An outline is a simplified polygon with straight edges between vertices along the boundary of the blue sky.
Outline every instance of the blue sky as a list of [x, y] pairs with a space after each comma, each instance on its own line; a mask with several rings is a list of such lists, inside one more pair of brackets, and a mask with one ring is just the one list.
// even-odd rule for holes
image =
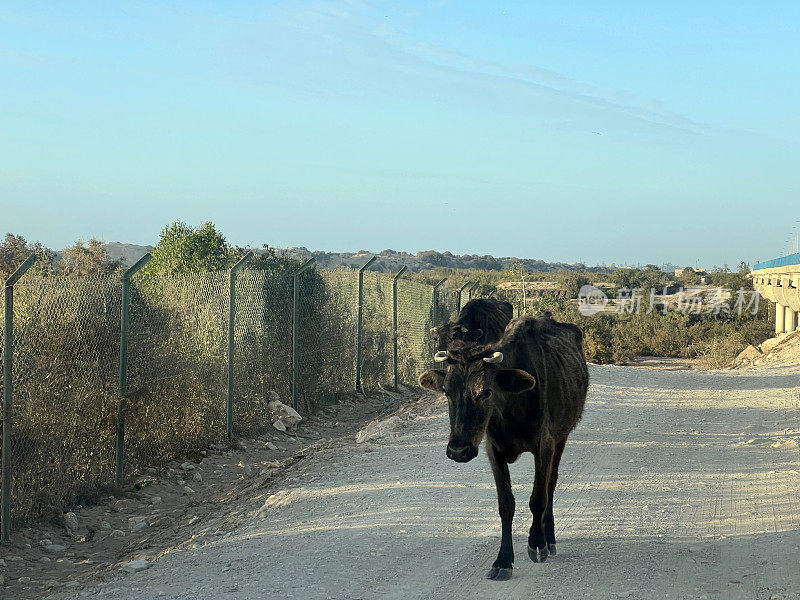
[[799, 3], [789, 2], [303, 2], [194, 2], [4, 2], [0, 7], [0, 228], [58, 247], [93, 235], [112, 242], [154, 243], [162, 226], [176, 219], [216, 222], [232, 243], [333, 250], [435, 250], [595, 263], [669, 262], [708, 265], [777, 257], [800, 214]]

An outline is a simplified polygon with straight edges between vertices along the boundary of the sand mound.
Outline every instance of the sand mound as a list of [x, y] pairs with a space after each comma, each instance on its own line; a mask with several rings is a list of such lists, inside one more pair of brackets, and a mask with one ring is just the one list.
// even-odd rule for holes
[[763, 367], [793, 366], [800, 365], [800, 330], [790, 333], [782, 334], [764, 341], [759, 347], [749, 346], [738, 355], [731, 363], [731, 367], [739, 369], [758, 366]]

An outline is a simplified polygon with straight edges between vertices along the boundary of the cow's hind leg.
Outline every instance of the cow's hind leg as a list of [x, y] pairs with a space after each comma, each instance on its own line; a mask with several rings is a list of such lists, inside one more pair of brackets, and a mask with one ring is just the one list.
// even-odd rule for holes
[[559, 466], [566, 441], [563, 441], [556, 444], [555, 451], [553, 457], [548, 498], [548, 504], [545, 517], [545, 536], [549, 554], [556, 555], [556, 546], [554, 516], [553, 508], [554, 498], [554, 492], [557, 483]]
[[508, 463], [504, 456], [498, 454], [491, 443], [487, 443], [487, 452], [495, 481], [497, 492], [499, 511], [501, 522], [501, 544], [497, 557], [486, 577], [495, 580], [506, 580], [511, 578], [514, 559], [514, 555], [512, 539], [512, 522], [515, 509], [515, 501], [512, 490]]
[[549, 554], [545, 532], [545, 519], [550, 497], [550, 479], [554, 452], [553, 443], [544, 440], [534, 457], [536, 468], [534, 486], [529, 505], [532, 513], [533, 519], [529, 534], [528, 545], [528, 554], [533, 562], [544, 562]]

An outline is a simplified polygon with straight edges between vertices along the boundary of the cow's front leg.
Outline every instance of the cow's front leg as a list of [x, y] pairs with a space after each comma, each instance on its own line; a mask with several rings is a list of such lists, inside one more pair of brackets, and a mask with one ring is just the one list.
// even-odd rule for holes
[[495, 580], [506, 580], [511, 578], [514, 559], [514, 555], [511, 530], [515, 506], [515, 501], [512, 490], [508, 462], [487, 440], [487, 452], [496, 484], [500, 518], [501, 518], [501, 544], [497, 557], [486, 577]]
[[528, 554], [533, 562], [544, 562], [549, 554], [545, 533], [545, 519], [550, 497], [550, 481], [553, 457], [553, 448], [551, 443], [543, 442], [535, 456], [535, 482], [529, 505], [532, 513], [533, 519], [529, 534], [528, 545]]
[[562, 441], [556, 444], [552, 462], [551, 472], [549, 486], [549, 490], [548, 505], [546, 510], [545, 523], [545, 534], [549, 555], [556, 555], [556, 547], [554, 515], [553, 509], [554, 507], [554, 493], [558, 478], [559, 467], [566, 441]]

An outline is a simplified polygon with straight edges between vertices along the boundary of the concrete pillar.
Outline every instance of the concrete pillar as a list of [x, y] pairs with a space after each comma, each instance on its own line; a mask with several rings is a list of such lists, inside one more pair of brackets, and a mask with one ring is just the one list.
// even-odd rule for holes
[[797, 328], [798, 324], [797, 317], [797, 312], [793, 310], [788, 305], [785, 309], [785, 332], [794, 332]]
[[775, 306], [776, 311], [775, 315], [775, 333], [780, 334], [785, 332], [785, 315], [784, 306], [778, 303], [777, 302]]
[[796, 324], [794, 321], [795, 313], [790, 307], [786, 306], [784, 308], [784, 332], [792, 332], [796, 329]]

